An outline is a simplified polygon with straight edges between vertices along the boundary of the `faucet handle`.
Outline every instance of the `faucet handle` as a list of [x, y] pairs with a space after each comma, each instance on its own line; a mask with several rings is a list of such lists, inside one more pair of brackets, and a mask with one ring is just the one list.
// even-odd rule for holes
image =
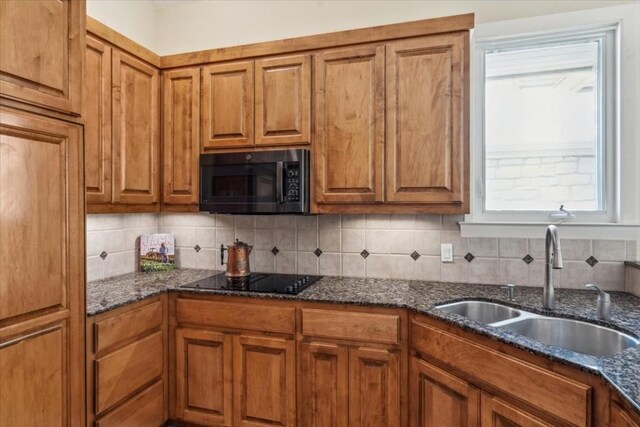
[[588, 284], [584, 286], [588, 289], [593, 289], [597, 291], [598, 293], [598, 299], [605, 301], [610, 301], [610, 294], [604, 292], [601, 288], [594, 284]]
[[514, 294], [516, 286], [515, 284], [507, 284], [503, 286], [501, 286], [502, 289], [506, 289], [507, 290], [509, 299], [512, 301], [514, 300]]

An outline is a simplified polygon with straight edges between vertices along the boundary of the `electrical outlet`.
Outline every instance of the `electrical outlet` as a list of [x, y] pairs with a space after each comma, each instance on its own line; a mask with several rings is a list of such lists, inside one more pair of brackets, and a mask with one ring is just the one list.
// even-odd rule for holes
[[453, 245], [449, 243], [443, 243], [445, 244], [441, 244], [441, 262], [445, 262], [449, 263], [453, 262]]

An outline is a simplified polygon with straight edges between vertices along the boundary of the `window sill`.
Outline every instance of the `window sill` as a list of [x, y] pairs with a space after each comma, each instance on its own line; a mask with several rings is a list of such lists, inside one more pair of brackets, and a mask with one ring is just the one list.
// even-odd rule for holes
[[621, 240], [640, 240], [640, 225], [636, 225], [613, 223], [572, 223], [568, 222], [562, 223], [545, 222], [538, 223], [528, 222], [516, 223], [494, 222], [460, 222], [461, 231], [462, 237], [492, 237], [515, 238], [544, 238], [546, 227], [550, 224], [554, 224], [558, 226], [562, 238], [575, 239], [598, 239]]

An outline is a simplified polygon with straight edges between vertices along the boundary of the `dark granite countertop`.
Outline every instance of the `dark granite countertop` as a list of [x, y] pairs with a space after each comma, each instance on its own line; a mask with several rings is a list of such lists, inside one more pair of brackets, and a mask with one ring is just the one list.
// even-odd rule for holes
[[621, 292], [612, 292], [612, 320], [608, 322], [598, 322], [596, 315], [595, 293], [590, 291], [563, 289], [556, 289], [556, 309], [552, 312], [542, 309], [542, 288], [517, 287], [515, 301], [508, 301], [506, 291], [498, 286], [454, 283], [440, 283], [394, 279], [380, 279], [325, 277], [297, 295], [275, 294], [179, 288], [184, 285], [218, 273], [212, 270], [196, 270], [184, 269], [161, 273], [133, 273], [93, 282], [87, 283], [87, 315], [92, 316], [163, 292], [174, 291], [287, 300], [404, 308], [435, 318], [527, 351], [602, 377], [640, 412], [640, 346], [625, 351], [610, 357], [588, 356], [546, 345], [526, 337], [436, 309], [436, 305], [468, 299], [478, 299], [495, 301], [536, 313], [590, 321], [618, 329], [636, 336], [640, 336], [640, 297]]

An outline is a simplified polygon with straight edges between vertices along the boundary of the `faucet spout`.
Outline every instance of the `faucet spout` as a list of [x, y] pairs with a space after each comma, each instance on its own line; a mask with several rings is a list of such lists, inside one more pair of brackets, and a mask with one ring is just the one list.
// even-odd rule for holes
[[555, 309], [555, 295], [553, 275], [553, 269], [562, 269], [563, 266], [559, 236], [557, 227], [554, 225], [549, 225], [546, 230], [545, 247], [545, 277], [543, 295], [543, 307], [546, 309]]

